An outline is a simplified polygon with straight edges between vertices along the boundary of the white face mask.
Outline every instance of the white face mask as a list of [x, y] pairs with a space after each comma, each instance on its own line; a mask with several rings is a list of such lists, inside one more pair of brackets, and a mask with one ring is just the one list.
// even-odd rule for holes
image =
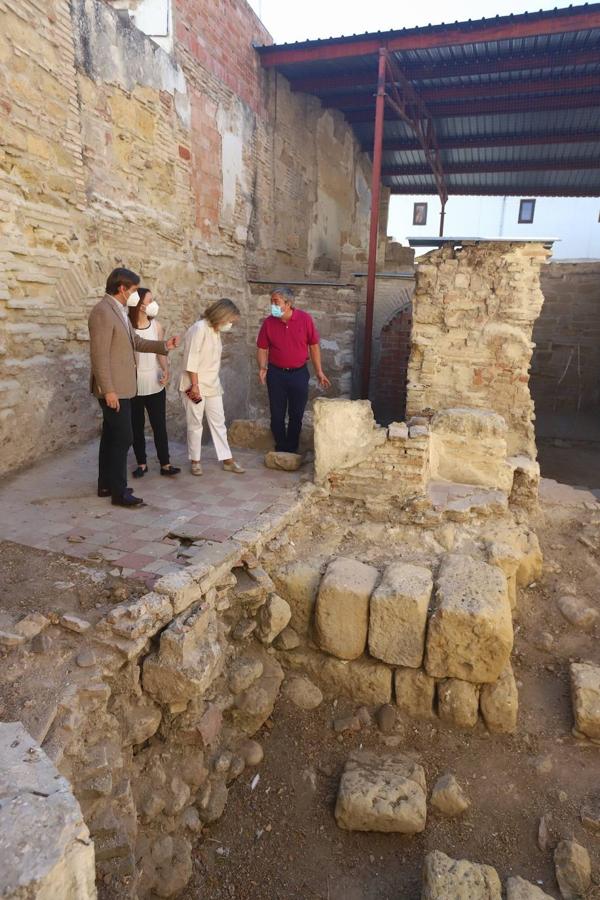
[[146, 315], [150, 318], [156, 317], [159, 311], [159, 305], [156, 300], [152, 300], [145, 308]]
[[230, 322], [226, 324], [219, 326], [219, 331], [222, 332], [227, 332], [231, 331], [233, 327], [233, 324], [234, 323]]
[[127, 307], [136, 307], [140, 300], [139, 292], [136, 290], [128, 297], [127, 302]]

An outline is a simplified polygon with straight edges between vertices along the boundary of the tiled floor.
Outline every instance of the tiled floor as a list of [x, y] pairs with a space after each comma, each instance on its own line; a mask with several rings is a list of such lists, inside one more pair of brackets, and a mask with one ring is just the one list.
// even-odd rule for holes
[[[252, 520], [259, 513], [269, 508], [281, 492], [296, 482], [301, 474], [272, 471], [264, 467], [262, 454], [246, 450], [236, 451], [235, 457], [246, 469], [246, 475], [223, 472], [211, 447], [203, 449], [203, 477], [194, 477], [190, 474], [184, 446], [171, 443], [172, 463], [182, 466], [182, 472], [174, 478], [160, 477], [158, 463], [149, 460], [150, 472], [140, 481], [129, 480], [136, 494], [144, 498], [146, 506], [134, 510], [112, 506], [109, 499], [97, 498], [97, 441], [74, 449], [60, 452], [15, 476], [0, 480], [0, 538], [41, 549], [56, 551], [81, 559], [110, 560], [127, 575], [141, 575], [149, 584], [161, 575], [180, 568], [185, 562], [177, 559], [180, 543], [167, 537], [169, 531], [185, 523], [191, 523], [200, 539], [223, 541]], [[135, 466], [130, 455], [130, 472]]]

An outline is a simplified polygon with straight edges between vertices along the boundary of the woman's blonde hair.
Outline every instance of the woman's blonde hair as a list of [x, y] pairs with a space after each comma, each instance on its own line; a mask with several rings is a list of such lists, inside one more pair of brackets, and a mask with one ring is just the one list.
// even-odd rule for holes
[[226, 298], [222, 298], [213, 303], [206, 308], [203, 314], [203, 318], [214, 328], [216, 328], [223, 323], [226, 319], [230, 319], [232, 316], [239, 317], [241, 314], [239, 309], [233, 301]]

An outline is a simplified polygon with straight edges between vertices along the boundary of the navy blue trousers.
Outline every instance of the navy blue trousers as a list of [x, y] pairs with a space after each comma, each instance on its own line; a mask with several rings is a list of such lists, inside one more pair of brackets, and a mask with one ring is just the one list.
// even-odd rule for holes
[[113, 498], [118, 499], [123, 497], [127, 488], [127, 457], [133, 438], [131, 415], [131, 401], [127, 399], [119, 399], [120, 407], [119, 411], [111, 409], [102, 398], [99, 402], [103, 416], [103, 423], [99, 451], [99, 468], [98, 485], [99, 489], [110, 489]]
[[271, 428], [275, 441], [275, 449], [279, 451], [297, 453], [303, 417], [308, 399], [309, 371], [307, 366], [289, 371], [277, 367], [270, 364], [268, 368], [267, 377], [267, 385], [270, 405], [271, 421]]

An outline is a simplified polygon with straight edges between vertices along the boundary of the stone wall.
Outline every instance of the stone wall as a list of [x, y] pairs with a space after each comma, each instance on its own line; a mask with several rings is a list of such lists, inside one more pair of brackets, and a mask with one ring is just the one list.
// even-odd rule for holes
[[564, 263], [552, 262], [542, 268], [541, 285], [544, 296], [544, 307], [533, 329], [534, 350], [531, 372], [531, 390], [537, 411], [568, 412], [597, 408], [600, 401], [600, 263]]
[[493, 410], [504, 418], [508, 426], [507, 439], [509, 455], [524, 454], [534, 459], [536, 454], [533, 424], [533, 404], [529, 391], [529, 368], [533, 347], [531, 340], [533, 325], [542, 308], [543, 296], [540, 286], [540, 267], [550, 253], [539, 244], [489, 242], [473, 244], [467, 242], [460, 249], [447, 245], [422, 257], [417, 268], [413, 312], [413, 332], [406, 414], [415, 415], [424, 410], [439, 410], [452, 407], [471, 407]]
[[[368, 234], [369, 164], [341, 116], [322, 109], [316, 98], [291, 93], [285, 79], [263, 72], [252, 44], [271, 41], [245, 0], [215, 4], [210, 0], [174, 0], [175, 47], [170, 56], [102, 0], [0, 1], [0, 100], [4, 111], [0, 165], [0, 435], [4, 451], [0, 471], [10, 470], [51, 450], [90, 437], [98, 428], [98, 412], [88, 393], [87, 314], [102, 291], [107, 272], [119, 263], [140, 271], [161, 304], [161, 319], [170, 331], [187, 327], [210, 301], [228, 295], [246, 312], [251, 308], [247, 277], [303, 278], [321, 270], [333, 276], [355, 259], [363, 261]], [[244, 319], [226, 343], [224, 366], [226, 411], [229, 417], [247, 415], [255, 363], [247, 351], [254, 324]], [[170, 386], [171, 412], [180, 417], [174, 377]]]

